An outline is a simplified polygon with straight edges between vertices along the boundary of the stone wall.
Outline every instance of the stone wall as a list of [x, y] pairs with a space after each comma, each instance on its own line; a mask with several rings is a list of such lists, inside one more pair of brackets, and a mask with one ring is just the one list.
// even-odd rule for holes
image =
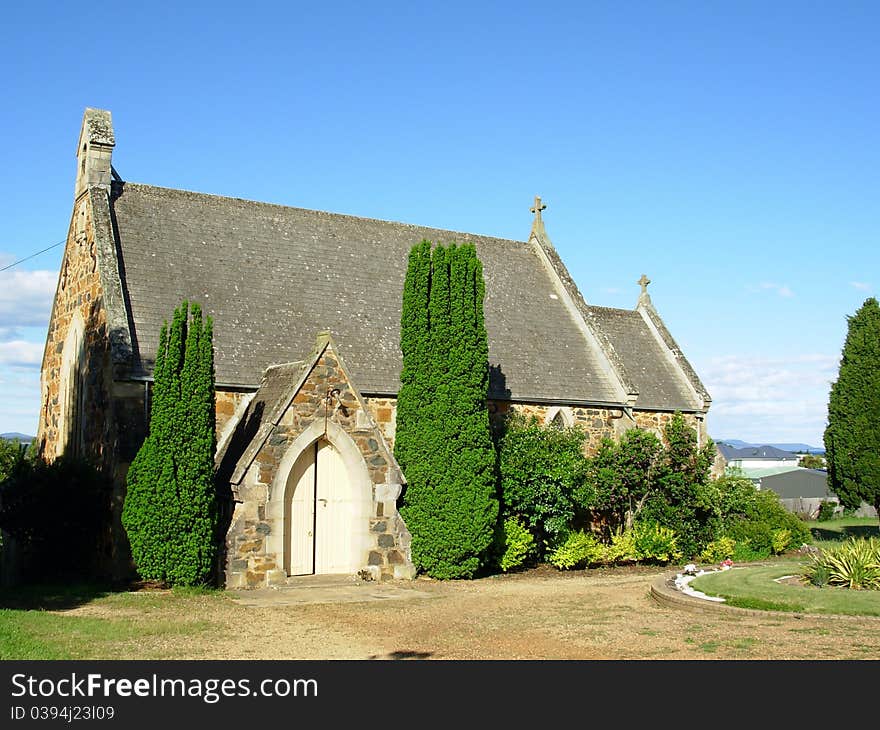
[[230, 423], [242, 403], [251, 396], [251, 392], [236, 390], [231, 390], [220, 388], [215, 388], [215, 397], [216, 432], [219, 443], [221, 435]]
[[[37, 435], [41, 455], [50, 460], [65, 452], [81, 454], [112, 473], [115, 462], [115, 441], [112, 424], [109, 389], [112, 378], [106, 312], [103, 306], [103, 290], [97, 267], [97, 252], [89, 198], [84, 194], [75, 203], [72, 223], [69, 231], [50, 322], [41, 373], [41, 406]], [[64, 354], [64, 346], [74, 322], [81, 323], [83, 339], [80, 358]]]
[[[674, 414], [666, 411], [642, 411], [634, 410], [634, 414], [635, 425], [642, 429], [654, 432], [657, 436], [662, 438], [663, 430], [670, 421]], [[685, 423], [697, 432], [700, 445], [704, 445], [707, 439], [704, 418], [698, 418], [696, 413], [683, 413]]]
[[503, 422], [504, 416], [512, 410], [522, 414], [527, 418], [536, 417], [541, 424], [547, 424], [558, 415], [564, 426], [576, 426], [587, 432], [587, 438], [584, 444], [585, 455], [593, 455], [604, 437], [615, 437], [621, 429], [621, 422], [630, 423], [621, 409], [612, 409], [600, 407], [566, 406], [557, 406], [541, 404], [516, 403], [489, 401], [490, 415], [496, 428]]
[[[578, 425], [588, 433], [584, 451], [588, 455], [593, 455], [604, 437], [616, 438], [626, 430], [635, 426], [653, 432], [661, 438], [665, 427], [673, 416], [671, 412], [633, 410], [632, 419], [621, 409], [601, 407], [565, 406], [491, 400], [488, 405], [494, 429], [500, 427], [505, 415], [513, 410], [527, 417], [536, 417], [540, 423], [546, 424], [559, 413], [564, 425]], [[396, 420], [396, 399], [391, 397], [365, 397], [365, 401], [372, 417], [382, 431], [389, 446], [393, 449]], [[693, 413], [684, 413], [686, 424], [698, 431], [700, 444], [705, 444], [707, 437], [705, 419]]]
[[389, 447], [393, 452], [396, 427], [396, 398], [390, 397], [364, 397], [363, 399], [369, 411], [370, 415], [379, 428]]
[[[586, 450], [590, 453], [594, 452], [602, 438], [606, 436], [613, 436], [619, 432], [619, 422], [625, 419], [622, 411], [617, 409], [578, 407], [564, 407], [541, 404], [513, 403], [502, 401], [489, 401], [488, 405], [493, 427], [498, 428], [509, 411], [514, 410], [528, 417], [535, 416], [543, 424], [548, 422], [556, 412], [563, 411], [563, 417], [566, 425], [578, 425], [588, 432]], [[396, 399], [389, 397], [364, 397], [365, 401], [372, 417], [381, 430], [390, 448], [393, 448], [396, 423]]]
[[[236, 502], [227, 538], [226, 586], [232, 588], [249, 588], [283, 582], [287, 577], [283, 567], [283, 494], [272, 494], [281, 466], [290, 448], [303, 432], [311, 431], [320, 435], [325, 420], [342, 430], [353, 441], [368, 476], [372, 493], [370, 523], [364, 527], [370, 545], [364, 555], [363, 571], [376, 579], [413, 577], [415, 572], [410, 559], [410, 535], [397, 511], [397, 499], [400, 493], [402, 480], [382, 431], [370, 415], [379, 405], [368, 406], [350, 385], [344, 369], [332, 349], [327, 349], [318, 360], [276, 425], [262, 444], [240, 482], [235, 486]], [[327, 393], [338, 389], [337, 397], [327, 404]], [[393, 416], [386, 413], [386, 425]]]

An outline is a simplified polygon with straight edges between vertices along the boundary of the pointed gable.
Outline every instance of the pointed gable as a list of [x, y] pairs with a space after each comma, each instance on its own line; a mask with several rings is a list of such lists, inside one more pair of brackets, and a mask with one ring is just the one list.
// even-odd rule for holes
[[591, 306], [591, 311], [599, 325], [608, 335], [638, 390], [637, 407], [645, 409], [695, 411], [703, 408], [693, 390], [663, 344], [654, 334], [638, 311]]

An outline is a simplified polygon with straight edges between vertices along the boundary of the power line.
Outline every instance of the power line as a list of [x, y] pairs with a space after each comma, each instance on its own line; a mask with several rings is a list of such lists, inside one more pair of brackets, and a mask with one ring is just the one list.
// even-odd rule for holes
[[12, 263], [4, 267], [0, 268], [0, 272], [5, 271], [26, 261], [50, 250], [65, 243], [65, 239], [59, 242], [19, 260]]

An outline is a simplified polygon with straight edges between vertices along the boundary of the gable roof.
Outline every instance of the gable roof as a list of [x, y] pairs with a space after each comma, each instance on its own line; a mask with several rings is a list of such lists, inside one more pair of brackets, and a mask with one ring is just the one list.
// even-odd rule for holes
[[771, 446], [745, 447], [737, 449], [733, 448], [726, 444], [723, 444], [718, 447], [722, 448], [722, 452], [727, 460], [747, 460], [751, 459], [760, 460], [797, 460], [800, 458], [798, 454], [782, 450]]
[[596, 319], [585, 328], [584, 316], [562, 302], [560, 276], [547, 266], [532, 243], [132, 183], [114, 183], [111, 205], [131, 340], [130, 377], [151, 377], [160, 326], [182, 299], [197, 301], [214, 320], [217, 385], [257, 388], [267, 366], [308, 359], [316, 331], [331, 330], [359, 390], [366, 394], [396, 394], [400, 384], [399, 323], [402, 291], [410, 248], [425, 238], [435, 243], [473, 242], [482, 261], [486, 283], [485, 318], [492, 369], [490, 396], [515, 400], [626, 405], [630, 379], [641, 390], [636, 407], [688, 410], [703, 409], [681, 374], [663, 353], [663, 346], [634, 311], [592, 307]]
[[[776, 473], [763, 475], [758, 480], [762, 489], [767, 489], [773, 491], [783, 499], [828, 497], [833, 494], [828, 487], [827, 472], [820, 470], [815, 470], [803, 468], [794, 468]], [[754, 478], [750, 473], [749, 478]]]
[[300, 385], [302, 380], [316, 359], [317, 355], [308, 363], [301, 362], [280, 364], [267, 368], [262, 377], [260, 385], [241, 416], [237, 421], [233, 432], [218, 448], [215, 458], [215, 463], [221, 483], [228, 482], [242, 455], [250, 449], [248, 464], [289, 404], [292, 391]]
[[680, 368], [673, 362], [663, 344], [653, 333], [639, 310], [624, 310], [590, 305], [589, 309], [595, 319], [608, 336], [638, 391], [637, 405], [641, 408], [664, 410], [687, 409], [699, 409], [700, 405]]

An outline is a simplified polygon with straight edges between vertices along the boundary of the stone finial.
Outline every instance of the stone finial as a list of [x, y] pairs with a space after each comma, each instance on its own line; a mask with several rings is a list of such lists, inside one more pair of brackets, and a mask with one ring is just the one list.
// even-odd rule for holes
[[77, 197], [90, 187], [100, 187], [109, 191], [112, 178], [111, 156], [115, 141], [110, 111], [91, 108], [85, 108], [77, 150], [77, 160], [78, 164], [75, 191]]
[[637, 306], [650, 305], [651, 303], [650, 297], [648, 293], [647, 288], [651, 281], [644, 273], [636, 283], [640, 285], [641, 290], [637, 304]]
[[532, 233], [545, 237], [546, 233], [544, 229], [541, 212], [548, 206], [543, 203], [541, 197], [536, 195], [535, 197], [534, 204], [530, 209], [530, 210], [535, 216], [532, 227]]

